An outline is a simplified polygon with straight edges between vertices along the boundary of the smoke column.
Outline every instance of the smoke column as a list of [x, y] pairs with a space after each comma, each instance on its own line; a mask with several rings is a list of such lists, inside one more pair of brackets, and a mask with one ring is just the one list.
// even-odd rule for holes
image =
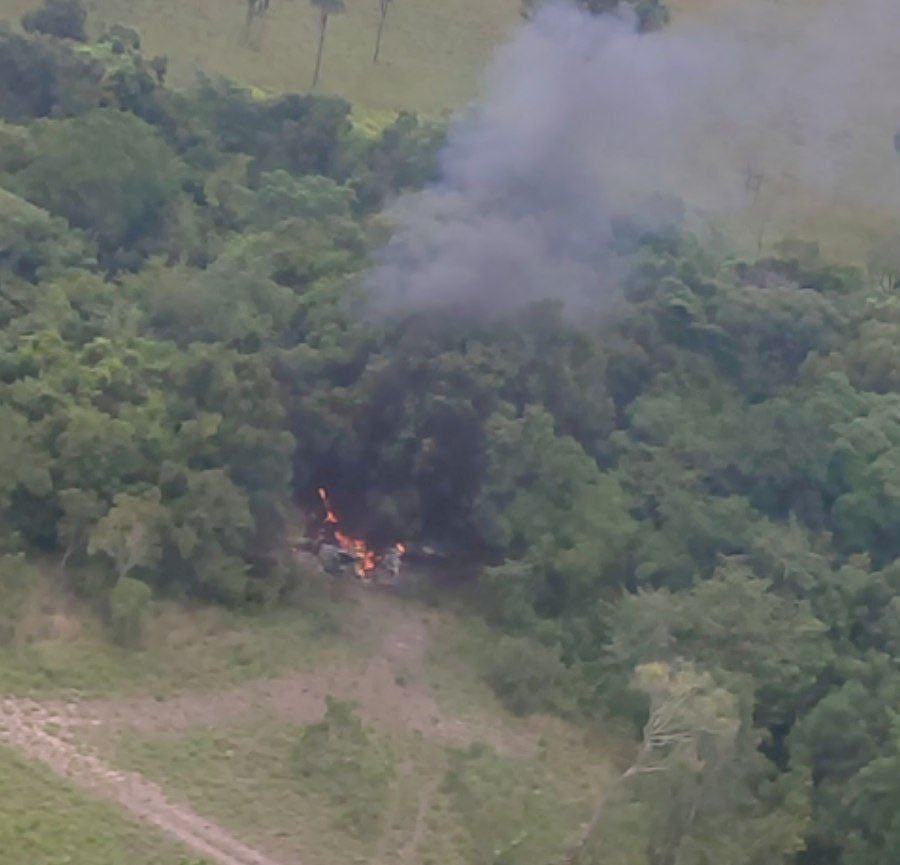
[[622, 16], [591, 17], [563, 1], [548, 4], [497, 52], [489, 70], [483, 99], [452, 126], [442, 158], [439, 183], [400, 199], [391, 211], [396, 230], [368, 278], [369, 295], [376, 311], [433, 310], [479, 315], [498, 314], [546, 297], [563, 300], [574, 312], [601, 307], [612, 296], [621, 261], [614, 251], [614, 220], [623, 215], [650, 228], [671, 218], [673, 198], [682, 203], [695, 225], [746, 209], [765, 187], [781, 191], [770, 203], [775, 216], [787, 217], [801, 199], [821, 207], [844, 203], [885, 209], [900, 200], [900, 160], [893, 151], [893, 133], [900, 121], [899, 4], [894, 0], [826, 0], [787, 7], [765, 2], [740, 15], [701, 20], [683, 17], [663, 31], [638, 35], [632, 19]]

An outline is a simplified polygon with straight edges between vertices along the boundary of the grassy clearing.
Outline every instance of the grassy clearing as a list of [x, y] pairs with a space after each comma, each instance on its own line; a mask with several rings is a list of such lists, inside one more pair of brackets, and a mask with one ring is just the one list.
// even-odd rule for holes
[[[212, 607], [187, 607], [167, 602], [155, 603], [142, 646], [136, 649], [115, 646], [95, 612], [47, 586], [38, 586], [27, 604], [14, 642], [0, 649], [0, 693], [14, 695], [49, 695], [77, 691], [88, 697], [133, 692], [152, 693], [161, 696], [184, 689], [214, 689], [257, 678], [270, 678], [288, 670], [307, 669], [326, 658], [351, 660], [367, 653], [371, 636], [363, 624], [354, 622], [354, 604], [339, 604], [321, 597], [308, 609], [287, 608], [251, 614], [235, 613]], [[353, 627], [353, 641], [345, 639], [345, 630]]]
[[345, 807], [335, 802], [335, 790], [324, 777], [303, 778], [295, 764], [295, 752], [305, 728], [261, 718], [242, 726], [195, 730], [187, 736], [123, 741], [120, 745], [116, 762], [141, 772], [188, 801], [198, 812], [214, 819], [253, 846], [290, 861], [294, 859], [313, 865], [331, 865], [336, 862], [367, 861], [367, 856], [376, 846], [368, 835], [353, 830], [352, 819], [359, 791], [347, 790]]
[[154, 832], [128, 820], [116, 807], [86, 798], [43, 768], [25, 761], [6, 749], [0, 748], [0, 865], [123, 865], [173, 865], [189, 861], [184, 851]]
[[429, 687], [443, 710], [460, 718], [473, 719], [489, 714], [504, 714], [506, 710], [486, 680], [486, 673], [490, 666], [498, 636], [481, 618], [462, 613], [458, 618], [454, 615], [445, 619], [436, 627], [426, 666], [426, 674]]
[[[509, 37], [519, 22], [519, 0], [393, 0], [385, 32], [382, 63], [371, 63], [378, 18], [378, 0], [353, 0], [345, 14], [334, 16], [329, 25], [320, 90], [350, 99], [362, 127], [381, 128], [396, 110], [411, 109], [434, 115], [451, 112], [477, 96], [492, 50]], [[244, 0], [85, 0], [94, 34], [117, 21], [139, 29], [146, 53], [169, 56], [171, 81], [180, 86], [193, 81], [197, 72], [224, 75], [262, 92], [304, 91], [310, 83], [317, 37], [317, 16], [308, 0], [273, 0], [269, 13], [247, 32]], [[818, 241], [828, 258], [864, 263], [873, 244], [886, 235], [900, 236], [900, 228], [891, 221], [890, 205], [870, 203], [874, 176], [876, 189], [896, 182], [898, 165], [890, 143], [898, 118], [884, 106], [874, 87], [859, 96], [874, 107], [847, 139], [847, 163], [853, 167], [833, 195], [817, 196], [796, 186], [796, 178], [778, 175], [780, 139], [790, 139], [790, 123], [773, 132], [765, 189], [758, 204], [726, 217], [716, 216], [709, 220], [744, 253], [769, 252], [783, 235]], [[671, 0], [674, 29], [690, 27], [693, 21], [720, 22], [727, 31], [743, 33], [748, 40], [769, 38], [759, 28], [759, 9], [740, 0]], [[776, 19], [789, 28], [802, 27], [822, 4], [819, 0], [801, 0], [775, 9]], [[40, 0], [0, 0], [0, 19], [17, 20]], [[712, 153], [728, 145], [712, 136], [707, 145]], [[798, 155], [789, 149], [786, 153], [788, 163]], [[856, 195], [859, 184], [870, 192]], [[891, 61], [900, 69], [900, 54]], [[771, 17], [770, 5], [760, 11]]]
[[[248, 704], [252, 716], [239, 722], [217, 721], [215, 714], [187, 732], [136, 732], [128, 727], [108, 728], [93, 741], [111, 763], [140, 772], [249, 844], [282, 861], [301, 861], [306, 865], [405, 862], [421, 865], [464, 865], [493, 861], [494, 851], [506, 865], [551, 861], [587, 813], [609, 776], [614, 750], [623, 740], [611, 733], [603, 743], [589, 741], [587, 731], [549, 719], [537, 720], [533, 751], [508, 756], [476, 742], [470, 747], [448, 748], [402, 726], [370, 728], [343, 704], [333, 704], [323, 723], [301, 726]], [[231, 683], [322, 663], [359, 669], [364, 659], [391, 663], [399, 677], [408, 678], [413, 701], [426, 680], [435, 687], [451, 721], [469, 716], [501, 741], [507, 729], [522, 743], [522, 729], [481, 681], [477, 654], [484, 651], [483, 625], [381, 593], [350, 593], [339, 602], [321, 602], [314, 615], [291, 609], [252, 617], [158, 605], [142, 651], [111, 647], [95, 617], [70, 600], [63, 600], [49, 588], [35, 591], [21, 618], [17, 648], [0, 654], [0, 692], [79, 690], [85, 693], [168, 692], [193, 687], [205, 692]], [[48, 813], [62, 813], [61, 834], [80, 832], [81, 818], [55, 806]], [[115, 861], [98, 853], [91, 865]], [[99, 833], [97, 843], [112, 845]]]
[[365, 840], [377, 837], [382, 833], [385, 810], [396, 775], [396, 759], [392, 748], [366, 730], [350, 704], [329, 698], [325, 716], [321, 722], [307, 726], [297, 740], [290, 755], [292, 771], [312, 793], [326, 801], [337, 813], [336, 827]]
[[[518, 0], [393, 0], [384, 35], [381, 62], [371, 62], [378, 19], [378, 0], [355, 0], [347, 5], [347, 13], [334, 17], [329, 24], [320, 88], [373, 108], [403, 108], [434, 112], [456, 108], [474, 95], [493, 46], [504, 39], [518, 20]], [[314, 65], [317, 36], [317, 16], [308, 0], [274, 0], [267, 16], [254, 23], [246, 39], [246, 3], [241, 0], [86, 0], [90, 28], [96, 33], [113, 23], [124, 23], [139, 29], [147, 53], [169, 55], [172, 80], [180, 85], [192, 80], [198, 68], [207, 74], [223, 74], [245, 84], [272, 91], [303, 90], [309, 86]], [[1, 0], [0, 17], [16, 21], [40, 0]]]
[[462, 830], [459, 835], [462, 860], [473, 865], [493, 865], [498, 862], [521, 864], [553, 861], [566, 847], [567, 842], [587, 815], [592, 801], [591, 786], [586, 779], [573, 785], [559, 777], [557, 766], [550, 771], [546, 760], [513, 760], [483, 746], [450, 753], [442, 790], [449, 803], [449, 811]]
[[[400, 732], [387, 739], [365, 729], [363, 737], [335, 737], [322, 750], [322, 757], [301, 771], [297, 761], [298, 745], [311, 729], [262, 720], [236, 728], [198, 730], [187, 736], [124, 741], [120, 744], [116, 762], [147, 774], [250, 843], [288, 860], [292, 857], [312, 865], [332, 865], [336, 862], [410, 862], [452, 865], [501, 862], [512, 865], [551, 861], [590, 810], [590, 804], [608, 778], [608, 763], [601, 752], [565, 739], [548, 740], [532, 757], [509, 757], [477, 744], [462, 750], [448, 750]], [[358, 760], [362, 740], [368, 766], [378, 763], [378, 772], [337, 771], [340, 762]]]

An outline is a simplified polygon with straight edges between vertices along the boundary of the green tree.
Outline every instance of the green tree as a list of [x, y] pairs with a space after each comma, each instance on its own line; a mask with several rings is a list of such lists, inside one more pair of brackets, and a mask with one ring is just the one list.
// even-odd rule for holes
[[26, 491], [37, 496], [48, 494], [52, 487], [50, 469], [52, 464], [49, 453], [41, 448], [34, 428], [22, 414], [7, 406], [0, 406], [0, 511], [10, 507], [13, 496], [19, 491]]
[[221, 468], [196, 472], [170, 467], [165, 473], [163, 484], [170, 493], [182, 493], [168, 499], [168, 535], [180, 558], [190, 564], [195, 574], [198, 588], [206, 596], [234, 604], [245, 600], [248, 565], [241, 557], [247, 550], [255, 525], [247, 496]]
[[896, 850], [900, 848], [900, 730], [895, 729], [890, 754], [873, 760], [857, 773], [848, 783], [845, 801], [854, 827], [847, 839], [843, 859], [846, 865], [878, 865], [889, 860]]
[[740, 700], [698, 667], [675, 660], [672, 664], [656, 662], [638, 666], [633, 685], [648, 698], [649, 712], [640, 747], [631, 765], [607, 788], [577, 844], [568, 851], [567, 863], [605, 863], [610, 861], [607, 837], [615, 839], [617, 833], [600, 831], [636, 805], [643, 817], [638, 831], [648, 865], [700, 865], [711, 862], [745, 865], [785, 863], [802, 848], [806, 811], [801, 790], [787, 783], [780, 790], [765, 779], [773, 772], [757, 754], [755, 738]]
[[74, 116], [100, 105], [103, 98], [102, 86], [103, 70], [99, 62], [85, 53], [73, 51], [70, 45], [62, 41], [30, 38], [0, 26], [0, 78], [6, 85], [0, 91], [0, 117], [13, 122], [24, 122], [33, 118]]
[[123, 575], [117, 581], [109, 596], [109, 605], [110, 623], [115, 641], [123, 645], [135, 645], [139, 643], [142, 636], [147, 609], [152, 599], [152, 591], [146, 583]]
[[85, 546], [91, 528], [104, 513], [105, 509], [103, 503], [93, 490], [70, 489], [61, 490], [58, 495], [62, 515], [58, 525], [58, 533], [65, 546], [60, 563], [60, 570], [63, 574], [70, 557]]
[[607, 649], [607, 660], [627, 673], [638, 663], [683, 657], [707, 668], [715, 667], [738, 675], [734, 685], [756, 692], [757, 722], [766, 726], [789, 725], [800, 707], [815, 693], [819, 677], [833, 658], [826, 636], [826, 626], [811, 614], [809, 602], [774, 592], [769, 582], [757, 577], [741, 559], [724, 560], [710, 579], [699, 581], [688, 591], [671, 593], [665, 590], [627, 595], [621, 600], [611, 624], [611, 642]]
[[488, 421], [488, 464], [484, 485], [475, 510], [481, 538], [508, 561], [487, 575], [491, 591], [497, 593], [498, 613], [511, 621], [524, 615], [553, 617], [580, 608], [605, 594], [617, 583], [622, 558], [633, 538], [636, 527], [629, 514], [625, 495], [614, 476], [601, 472], [596, 464], [571, 437], [557, 436], [552, 417], [541, 407], [530, 405], [520, 417], [498, 413]]
[[12, 177], [12, 187], [24, 197], [54, 214], [65, 217], [71, 225], [83, 229], [95, 238], [108, 254], [126, 246], [138, 249], [159, 235], [178, 190], [182, 167], [176, 157], [154, 129], [130, 113], [111, 109], [100, 109], [76, 118], [44, 122], [34, 130], [40, 153], [24, 168]]
[[22, 19], [22, 26], [28, 32], [34, 32], [46, 34], [51, 36], [83, 42], [87, 39], [85, 27], [87, 13], [80, 0], [44, 0], [42, 6], [35, 10], [24, 15]]
[[815, 821], [809, 834], [810, 847], [824, 859], [829, 857], [841, 862], [842, 851], [853, 852], [848, 861], [877, 862], [895, 826], [886, 812], [895, 800], [896, 786], [885, 782], [887, 768], [896, 768], [897, 742], [897, 707], [900, 703], [900, 677], [890, 656], [869, 653], [858, 661], [844, 657], [842, 665], [851, 678], [833, 689], [800, 720], [791, 732], [790, 742], [792, 758], [797, 764], [807, 766], [812, 774]]
[[343, 0], [309, 0], [318, 13], [318, 40], [315, 66], [311, 86], [314, 90], [318, 83], [320, 74], [323, 55], [326, 32], [330, 16], [342, 13], [345, 8]]
[[25, 166], [34, 155], [34, 142], [28, 129], [18, 125], [0, 120], [0, 172], [14, 172]]
[[143, 465], [137, 431], [126, 422], [90, 407], [73, 407], [66, 415], [66, 426], [57, 439], [60, 476], [64, 487], [92, 490], [109, 497], [138, 478]]
[[91, 267], [93, 256], [91, 247], [81, 233], [70, 229], [63, 219], [52, 216], [44, 210], [5, 190], [0, 189], [0, 266], [31, 282], [35, 282], [40, 276], [69, 267]]
[[[635, 672], [635, 687], [649, 699], [649, 716], [643, 730], [643, 738], [636, 756], [629, 767], [610, 785], [595, 806], [593, 813], [578, 842], [568, 852], [566, 862], [582, 863], [589, 854], [588, 846], [604, 820], [616, 796], [642, 775], [663, 774], [676, 777], [674, 783], [668, 786], [671, 799], [653, 804], [661, 810], [653, 816], [660, 824], [668, 823], [678, 810], [681, 821], [693, 821], [697, 809], [685, 806], [678, 793], [691, 797], [698, 793], [696, 782], [706, 772], [713, 773], [717, 763], [729, 760], [735, 749], [741, 726], [736, 697], [716, 685], [708, 674], [684, 664], [671, 666], [661, 661], [639, 665]], [[690, 827], [683, 824], [677, 827], [681, 834]]]
[[153, 489], [141, 495], [121, 493], [114, 498], [112, 508], [94, 527], [90, 533], [88, 551], [90, 555], [103, 554], [111, 561], [118, 580], [128, 576], [136, 569], [152, 570], [159, 562], [163, 551], [163, 538], [168, 516], [161, 504], [159, 489]]
[[260, 18], [268, 12], [270, 5], [270, 0], [247, 0], [247, 9], [245, 22], [244, 41], [249, 40], [251, 28], [254, 21]]
[[379, 59], [383, 32], [389, 10], [391, 4], [391, 0], [378, 0], [379, 4], [379, 20], [373, 57], [373, 62], [377, 63]]

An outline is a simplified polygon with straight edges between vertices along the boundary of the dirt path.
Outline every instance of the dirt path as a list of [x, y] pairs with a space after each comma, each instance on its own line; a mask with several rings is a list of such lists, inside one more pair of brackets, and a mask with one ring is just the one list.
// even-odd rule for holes
[[[424, 677], [432, 623], [428, 618], [373, 596], [362, 603], [363, 613], [378, 620], [378, 636], [371, 658], [357, 664], [344, 661], [220, 691], [182, 693], [163, 700], [142, 696], [96, 700], [42, 701], [0, 697], [0, 741], [43, 763], [84, 790], [114, 801], [137, 818], [154, 825], [215, 865], [283, 865], [244, 844], [185, 805], [169, 800], [162, 788], [137, 773], [115, 770], [101, 758], [118, 735], [178, 735], [198, 726], [221, 726], [266, 715], [299, 724], [315, 723], [324, 716], [328, 695], [355, 702], [364, 721], [387, 734], [412, 732], [442, 744], [461, 745], [482, 742], [507, 753], [533, 754], [541, 729], [539, 724], [498, 723], [496, 717], [473, 720], [448, 716], [437, 703]], [[418, 790], [416, 815], [395, 860], [403, 865], [416, 864], [427, 829], [427, 818], [438, 782]]]
[[218, 865], [281, 865], [265, 855], [246, 846], [220, 827], [203, 818], [187, 807], [169, 800], [161, 788], [136, 773], [114, 770], [94, 755], [70, 742], [72, 731], [65, 718], [55, 715], [34, 701], [3, 699], [0, 703], [0, 741], [43, 763], [56, 773], [84, 790], [114, 801], [135, 817], [153, 825], [201, 856]]
[[439, 779], [434, 779], [420, 791], [418, 808], [412, 833], [398, 854], [398, 862], [404, 865], [415, 865], [420, 861], [419, 852], [427, 830], [427, 817], [439, 785]]
[[328, 696], [355, 703], [364, 722], [383, 733], [411, 732], [443, 745], [464, 746], [477, 742], [487, 744], [502, 753], [524, 755], [533, 753], [543, 728], [539, 717], [520, 722], [499, 723], [495, 717], [461, 719], [447, 714], [436, 701], [425, 679], [425, 665], [429, 644], [429, 621], [373, 594], [362, 603], [365, 613], [379, 620], [380, 642], [366, 661], [356, 664], [347, 660], [320, 664], [314, 669], [293, 672], [276, 678], [252, 681], [236, 687], [213, 691], [191, 691], [161, 699], [150, 696], [123, 697], [82, 702], [75, 708], [59, 701], [42, 704], [59, 715], [71, 714], [76, 722], [105, 734], [111, 729], [146, 735], [180, 735], [200, 726], [233, 725], [262, 714], [293, 724], [308, 724], [322, 720]]

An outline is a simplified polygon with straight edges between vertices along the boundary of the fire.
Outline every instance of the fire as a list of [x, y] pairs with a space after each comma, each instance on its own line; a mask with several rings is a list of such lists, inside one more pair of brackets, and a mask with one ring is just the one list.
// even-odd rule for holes
[[332, 509], [328, 498], [327, 491], [323, 488], [319, 488], [318, 491], [319, 496], [326, 510], [326, 522], [332, 524], [338, 524], [338, 519], [335, 513]]
[[[355, 569], [357, 576], [365, 580], [370, 579], [378, 564], [378, 557], [376, 551], [368, 546], [364, 539], [352, 537], [338, 528], [340, 521], [331, 503], [326, 489], [319, 488], [318, 493], [326, 512], [325, 523], [333, 527], [334, 539], [342, 549], [353, 556]], [[397, 550], [402, 553], [405, 549], [401, 550], [402, 544], [397, 544]]]

